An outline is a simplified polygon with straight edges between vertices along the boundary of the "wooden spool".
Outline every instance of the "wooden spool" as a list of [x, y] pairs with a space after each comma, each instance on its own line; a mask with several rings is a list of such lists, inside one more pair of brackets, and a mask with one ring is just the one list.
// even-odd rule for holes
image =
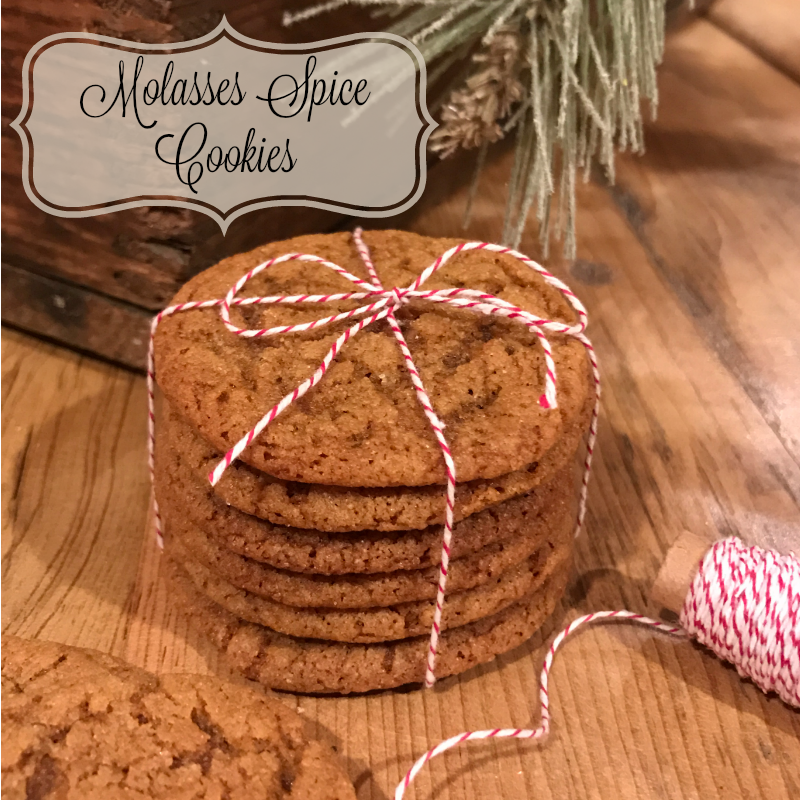
[[651, 592], [652, 599], [663, 607], [679, 614], [701, 562], [712, 543], [689, 532], [683, 532], [671, 547], [653, 585]]

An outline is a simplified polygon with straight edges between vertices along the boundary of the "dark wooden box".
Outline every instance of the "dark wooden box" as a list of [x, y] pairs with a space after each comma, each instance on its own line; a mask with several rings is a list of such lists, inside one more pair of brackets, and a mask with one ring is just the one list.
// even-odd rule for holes
[[233, 222], [224, 237], [215, 221], [198, 212], [158, 207], [127, 210], [84, 219], [59, 218], [41, 211], [28, 200], [21, 181], [22, 151], [19, 135], [9, 127], [21, 108], [22, 68], [27, 51], [41, 39], [55, 33], [84, 31], [144, 42], [171, 42], [192, 39], [215, 28], [224, 13], [234, 28], [248, 36], [267, 41], [311, 41], [371, 27], [365, 14], [350, 9], [286, 29], [280, 24], [284, 10], [302, 5], [284, 0], [6, 0], [2, 3], [2, 123], [2, 322], [137, 368], [144, 366], [149, 320], [189, 277], [230, 253], [248, 249], [266, 241], [334, 227], [342, 219], [334, 213], [304, 208], [275, 208], [251, 212]]

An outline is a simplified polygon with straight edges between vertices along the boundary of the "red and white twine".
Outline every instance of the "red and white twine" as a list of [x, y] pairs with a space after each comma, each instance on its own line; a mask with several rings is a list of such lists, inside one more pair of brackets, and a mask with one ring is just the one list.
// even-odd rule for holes
[[[371, 279], [366, 282], [334, 263], [310, 254], [290, 253], [266, 261], [252, 269], [234, 284], [223, 299], [187, 302], [166, 308], [154, 318], [151, 328], [147, 375], [149, 412], [149, 463], [151, 478], [154, 482], [155, 420], [154, 336], [161, 320], [178, 312], [219, 307], [222, 322], [232, 334], [249, 338], [297, 333], [356, 318], [357, 322], [338, 337], [313, 375], [280, 400], [225, 455], [209, 475], [210, 484], [216, 485], [226, 470], [274, 419], [321, 381], [334, 359], [347, 342], [366, 327], [385, 319], [400, 348], [417, 397], [442, 452], [446, 474], [446, 509], [436, 602], [427, 657], [425, 684], [430, 688], [435, 682], [435, 662], [447, 581], [454, 514], [456, 475], [455, 465], [444, 432], [444, 425], [438, 417], [425, 389], [395, 315], [397, 309], [412, 300], [423, 300], [490, 315], [497, 315], [523, 324], [536, 335], [543, 350], [545, 363], [544, 390], [539, 403], [545, 408], [556, 409], [556, 369], [546, 332], [575, 337], [585, 346], [590, 360], [596, 391], [596, 399], [589, 431], [576, 534], [583, 525], [589, 476], [596, 435], [600, 393], [600, 375], [594, 350], [584, 332], [588, 321], [585, 308], [567, 286], [535, 261], [512, 249], [484, 242], [462, 243], [443, 253], [406, 288], [385, 289], [379, 279], [359, 228], [353, 234], [355, 245]], [[511, 256], [540, 274], [546, 283], [558, 289], [575, 311], [578, 321], [573, 325], [539, 317], [493, 295], [470, 289], [421, 290], [422, 285], [454, 256], [472, 250], [483, 250]], [[239, 293], [250, 280], [273, 265], [288, 261], [312, 262], [332, 270], [355, 285], [361, 291], [324, 295], [237, 297]], [[245, 329], [233, 324], [230, 315], [231, 307], [278, 304], [321, 304], [341, 301], [366, 301], [364, 306], [301, 324], [260, 329]], [[163, 546], [162, 524], [157, 503], [154, 497], [154, 515], [158, 545]]]
[[713, 545], [703, 559], [686, 599], [680, 617], [680, 628], [624, 610], [595, 612], [576, 619], [554, 639], [545, 657], [540, 677], [540, 724], [534, 729], [498, 729], [464, 732], [441, 742], [418, 759], [395, 789], [394, 799], [400, 800], [421, 769], [433, 758], [463, 743], [476, 740], [509, 738], [541, 741], [549, 735], [551, 719], [549, 703], [548, 684], [554, 656], [565, 640], [579, 628], [599, 622], [624, 621], [640, 624], [677, 637], [693, 638], [708, 647], [719, 657], [733, 664], [742, 676], [750, 678], [764, 692], [775, 692], [787, 704], [800, 708], [800, 561], [793, 555], [784, 556], [756, 547], [748, 547], [736, 538], [729, 538]]
[[715, 544], [703, 558], [681, 612], [680, 622], [687, 634], [736, 667], [740, 675], [748, 677], [766, 693], [774, 692], [787, 704], [800, 708], [800, 562], [793, 554], [783, 555], [753, 546], [747, 546], [732, 536]]
[[[595, 352], [585, 333], [588, 314], [568, 287], [533, 260], [512, 249], [483, 242], [462, 243], [448, 250], [427, 267], [409, 287], [386, 290], [381, 283], [360, 229], [355, 229], [353, 241], [369, 275], [368, 282], [315, 255], [288, 253], [260, 264], [237, 281], [224, 298], [183, 303], [166, 308], [153, 319], [148, 357], [149, 467], [154, 482], [155, 416], [154, 336], [159, 322], [169, 315], [191, 310], [219, 308], [223, 324], [232, 334], [249, 338], [298, 333], [349, 319], [359, 320], [336, 339], [314, 374], [279, 401], [225, 455], [208, 476], [212, 486], [263, 430], [281, 413], [319, 383], [344, 345], [364, 328], [385, 319], [400, 348], [418, 400], [441, 449], [446, 471], [446, 509], [435, 611], [428, 650], [425, 683], [429, 688], [435, 682], [434, 670], [447, 580], [454, 515], [456, 469], [444, 430], [425, 389], [394, 312], [410, 300], [422, 300], [515, 320], [535, 333], [543, 349], [545, 364], [544, 391], [539, 401], [544, 408], [556, 409], [557, 375], [547, 332], [574, 337], [585, 346], [590, 362], [597, 395], [590, 424], [576, 531], [577, 536], [583, 525], [591, 463], [596, 439], [600, 394], [600, 376]], [[540, 679], [540, 725], [532, 729], [499, 729], [465, 732], [445, 740], [419, 758], [397, 787], [394, 800], [400, 800], [425, 763], [452, 748], [468, 741], [505, 738], [544, 740], [550, 730], [548, 683], [554, 656], [566, 638], [581, 627], [600, 622], [629, 621], [672, 635], [697, 639], [766, 692], [775, 692], [788, 704], [800, 708], [800, 563], [794, 555], [785, 556], [745, 545], [733, 537], [714, 544], [704, 558], [684, 604], [678, 628], [625, 610], [596, 612], [576, 619], [555, 638], [545, 657]], [[490, 294], [468, 289], [421, 290], [427, 279], [458, 253], [479, 249], [511, 256], [539, 273], [548, 284], [558, 289], [575, 310], [579, 321], [574, 325], [540, 318]], [[313, 262], [332, 270], [355, 285], [360, 291], [325, 295], [242, 297], [236, 296], [252, 278], [275, 264], [289, 261]], [[297, 325], [257, 329], [242, 329], [231, 321], [230, 308], [249, 305], [325, 303], [349, 300], [366, 302], [358, 308]], [[156, 499], [152, 499], [158, 544], [163, 547], [162, 525]]]

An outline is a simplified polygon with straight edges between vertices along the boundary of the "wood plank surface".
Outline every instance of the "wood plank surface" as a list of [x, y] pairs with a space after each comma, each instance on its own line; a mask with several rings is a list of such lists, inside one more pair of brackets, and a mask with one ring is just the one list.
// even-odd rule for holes
[[709, 9], [708, 18], [727, 33], [745, 44], [766, 61], [784, 72], [795, 81], [800, 81], [800, 26], [798, 22], [798, 8], [796, 0], [770, 0], [766, 2], [755, 2], [751, 0], [715, 0]]
[[[585, 301], [604, 376], [604, 407], [586, 531], [577, 544], [576, 573], [561, 608], [539, 634], [515, 652], [428, 691], [383, 692], [350, 699], [279, 695], [303, 713], [315, 733], [334, 742], [344, 757], [361, 800], [389, 800], [399, 779], [418, 755], [441, 739], [467, 729], [532, 725], [538, 720], [537, 677], [547, 641], [570, 619], [592, 610], [623, 607], [655, 615], [648, 591], [666, 550], [683, 528], [713, 539], [730, 533], [785, 549], [800, 549], [800, 316], [798, 178], [800, 167], [800, 87], [709, 22], [698, 22], [672, 37], [662, 73], [660, 119], [647, 128], [648, 154], [642, 159], [621, 158], [615, 190], [590, 182], [579, 190], [579, 260], [550, 265]], [[187, 619], [173, 608], [159, 573], [159, 556], [147, 523], [144, 384], [140, 378], [5, 330], [3, 337], [3, 630], [99, 648], [156, 671], [227, 672]], [[800, 714], [767, 697], [700, 648], [629, 626], [611, 625], [586, 631], [567, 644], [552, 672], [553, 734], [543, 747], [517, 742], [473, 744], [438, 759], [421, 772], [410, 796], [429, 799], [622, 798], [729, 800], [788, 800], [800, 796]], [[464, 161], [441, 170], [420, 205], [392, 223], [424, 233], [496, 240], [500, 233], [508, 155], [490, 163], [481, 183], [472, 225], [465, 234], [460, 223], [466, 193]], [[535, 230], [521, 248], [536, 256]]]

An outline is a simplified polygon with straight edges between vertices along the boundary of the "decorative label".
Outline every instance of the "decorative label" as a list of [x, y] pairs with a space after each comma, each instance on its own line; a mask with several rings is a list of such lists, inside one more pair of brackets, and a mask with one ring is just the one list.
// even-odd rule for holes
[[224, 232], [232, 220], [250, 210], [272, 206], [309, 206], [375, 217], [397, 214], [414, 204], [422, 193], [426, 178], [425, 146], [435, 124], [425, 106], [425, 63], [416, 47], [403, 38], [387, 33], [358, 34], [302, 45], [269, 44], [239, 35], [223, 20], [213, 32], [191, 42], [159, 45], [139, 44], [92, 34], [59, 34], [43, 40], [25, 57], [22, 111], [12, 125], [23, 139], [23, 178], [28, 196], [39, 208], [61, 217], [85, 217], [138, 206], [177, 206], [199, 210], [216, 219]]

